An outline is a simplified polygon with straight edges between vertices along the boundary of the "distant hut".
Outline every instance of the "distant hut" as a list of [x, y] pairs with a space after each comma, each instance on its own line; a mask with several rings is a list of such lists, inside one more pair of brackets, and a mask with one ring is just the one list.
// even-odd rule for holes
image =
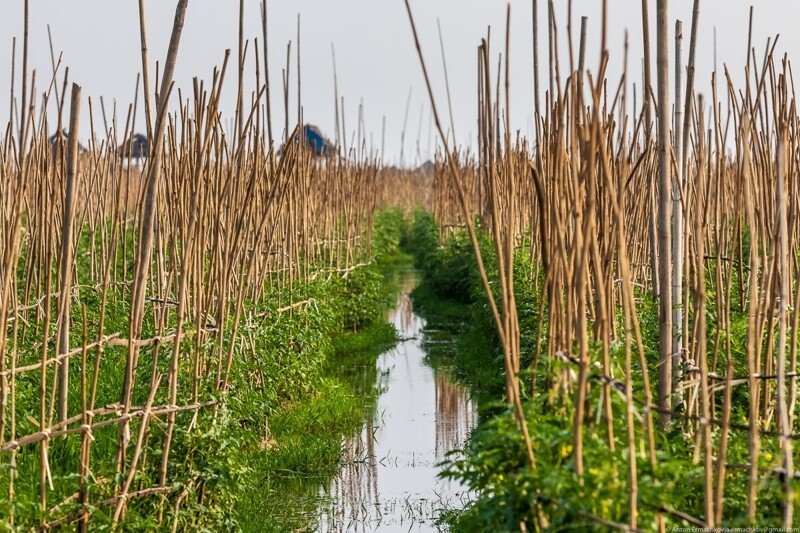
[[319, 128], [310, 124], [305, 124], [303, 132], [306, 148], [318, 157], [327, 157], [335, 152], [335, 147], [333, 143], [323, 135]]
[[148, 158], [150, 154], [149, 151], [149, 141], [145, 135], [137, 133], [132, 136], [127, 142], [122, 144], [118, 149], [118, 156], [125, 158], [138, 160], [144, 158]]
[[[61, 147], [62, 151], [66, 151], [67, 143], [68, 145], [69, 136], [66, 130], [62, 129], [60, 133], [58, 132], [55, 133], [48, 138], [48, 142], [51, 150], [54, 155], [57, 151], [59, 143], [59, 135], [60, 137]], [[78, 143], [78, 149], [79, 153], [85, 153], [87, 150], [82, 144]]]
[[428, 160], [416, 169], [423, 174], [429, 175], [435, 173], [436, 167], [435, 163], [429, 160]]
[[[303, 127], [302, 138], [305, 150], [311, 153], [316, 157], [326, 157], [335, 153], [336, 149], [335, 144], [325, 137], [319, 128], [311, 124], [307, 124]], [[282, 155], [285, 146], [278, 149], [278, 155]], [[298, 138], [295, 142], [299, 142]]]

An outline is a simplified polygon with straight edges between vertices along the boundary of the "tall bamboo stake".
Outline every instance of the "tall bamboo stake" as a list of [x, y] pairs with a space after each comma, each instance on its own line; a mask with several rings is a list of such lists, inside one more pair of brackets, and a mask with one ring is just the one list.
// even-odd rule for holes
[[[782, 466], [785, 471], [784, 482], [785, 500], [783, 516], [783, 527], [789, 530], [793, 525], [793, 487], [794, 473], [792, 440], [789, 436], [792, 431], [789, 414], [787, 410], [786, 371], [786, 361], [787, 327], [789, 319], [788, 308], [790, 299], [791, 273], [789, 262], [790, 251], [786, 194], [787, 168], [787, 135], [785, 125], [781, 124], [777, 149], [777, 186], [776, 197], [778, 216], [780, 288], [779, 313], [779, 326], [777, 368], [777, 416], [780, 435], [779, 442]], [[790, 372], [796, 372], [793, 367]]]
[[[70, 350], [70, 337], [69, 333], [72, 285], [73, 257], [73, 220], [75, 211], [78, 156], [79, 121], [81, 101], [81, 87], [73, 83], [71, 97], [70, 122], [67, 156], [67, 167], [64, 202], [64, 212], [62, 220], [62, 229], [59, 258], [60, 279], [59, 284], [60, 292], [59, 303], [57, 355], [63, 355]], [[69, 368], [69, 358], [64, 358], [59, 367], [58, 392], [58, 420], [62, 422], [68, 418]]]
[[534, 88], [535, 131], [538, 140], [539, 123], [539, 119], [541, 115], [540, 104], [539, 73], [539, 57], [538, 50], [539, 46], [538, 23], [538, 0], [532, 0], [532, 29], [533, 51], [533, 66]]
[[458, 145], [456, 138], [456, 132], [454, 124], [454, 114], [453, 114], [451, 97], [449, 79], [448, 75], [446, 57], [441, 28], [440, 20], [437, 17], [437, 25], [442, 61], [443, 73], [444, 73], [448, 107], [452, 137], [454, 146]]
[[22, 67], [21, 98], [19, 126], [19, 131], [18, 150], [23, 158], [26, 152], [27, 130], [28, 121], [27, 116], [27, 103], [28, 63], [29, 41], [29, 0], [24, 0], [23, 42]]
[[672, 286], [672, 258], [670, 208], [671, 173], [669, 111], [668, 40], [668, 0], [657, 0], [657, 54], [659, 117], [658, 128], [659, 177], [658, 198], [659, 285], [663, 289], [659, 295], [659, 366], [658, 403], [660, 424], [665, 427], [670, 424], [670, 415], [672, 382], [672, 295], [667, 288]]
[[[57, 67], [55, 59], [51, 30], [49, 24], [47, 24], [48, 39], [49, 43], [51, 64], [53, 76], [54, 79], [56, 77]], [[61, 114], [61, 107], [59, 95], [58, 90], [58, 86], [54, 84], [53, 88], [55, 92], [55, 96], [59, 115]]]
[[[682, 22], [678, 20], [675, 27], [675, 98], [673, 132], [674, 139], [673, 152], [677, 166], [669, 165], [670, 169], [675, 168], [675, 174], [672, 183], [672, 277], [672, 344], [671, 348], [672, 386], [673, 391], [680, 391], [681, 371], [683, 352], [683, 304], [684, 230], [683, 215], [684, 181], [682, 161], [683, 161], [682, 151], [683, 147], [682, 136], [682, 108], [680, 104], [682, 92], [682, 43], [683, 39]], [[680, 395], [675, 393], [671, 401], [671, 405], [676, 406], [680, 400]]]
[[238, 63], [237, 61], [238, 71], [237, 100], [236, 106], [237, 134], [237, 139], [243, 138], [244, 103], [243, 99], [244, 65], [244, 0], [240, 0], [238, 14]]
[[[653, 130], [652, 121], [652, 102], [650, 95], [652, 91], [651, 70], [650, 25], [648, 4], [651, 0], [642, 0], [643, 66], [643, 107], [645, 140], [646, 148], [650, 147]], [[651, 179], [648, 184], [648, 189], [651, 199], [651, 209], [648, 210], [650, 215], [648, 221], [650, 248], [650, 262], [652, 293], [657, 299], [659, 293], [659, 275], [658, 240], [656, 206], [657, 179]]]
[[[505, 357], [507, 389], [513, 388], [514, 377], [510, 370], [512, 369], [510, 341], [505, 334], [507, 330], [504, 326], [506, 319], [502, 317], [497, 307], [484, 265], [480, 248], [472, 219], [461, 184], [457, 165], [449, 150], [447, 138], [442, 128], [432, 91], [427, 70], [422, 53], [409, 1], [405, 0], [406, 7], [417, 51], [433, 110], [435, 123], [445, 150], [463, 214], [465, 218], [468, 231], [477, 259], [482, 281], [500, 337]], [[531, 466], [535, 469], [535, 459], [519, 394], [518, 382], [515, 395], [510, 396], [509, 400], [513, 403], [516, 420], [523, 433], [528, 460]], [[484, 57], [488, 66], [488, 51], [484, 42]]]
[[742, 124], [743, 167], [742, 181], [747, 223], [751, 231], [752, 242], [750, 258], [750, 271], [747, 340], [748, 380], [750, 396], [749, 443], [748, 449], [750, 462], [747, 497], [747, 514], [750, 521], [754, 520], [756, 515], [758, 480], [758, 467], [760, 450], [759, 415], [759, 389], [760, 383], [757, 376], [760, 370], [760, 364], [757, 359], [756, 332], [756, 325], [758, 306], [758, 275], [760, 264], [758, 249], [758, 233], [756, 229], [756, 221], [750, 157], [750, 126], [749, 115], [745, 113]]
[[140, 32], [142, 71], [143, 89], [145, 109], [145, 119], [148, 139], [151, 144], [154, 143], [152, 126], [153, 124], [153, 109], [152, 87], [150, 79], [146, 27], [145, 0], [139, 0], [138, 5], [139, 12]]
[[[161, 160], [163, 153], [163, 144], [162, 140], [166, 127], [167, 105], [169, 99], [179, 46], [185, 18], [188, 0], [179, 0], [177, 6], [161, 87], [158, 99], [158, 110], [155, 126], [155, 149], [149, 161], [143, 199], [143, 205], [131, 304], [128, 353], [121, 398], [121, 404], [125, 413], [130, 409], [130, 401], [134, 383], [139, 350], [136, 340], [140, 338], [142, 329], [144, 305], [148, 274], [151, 264], [155, 219], [157, 208], [157, 193], [161, 172]], [[128, 423], [121, 423], [118, 459], [121, 468], [125, 449], [129, 440]]]
[[268, 9], [267, 0], [263, 0], [261, 5], [262, 21], [263, 58], [264, 64], [265, 81], [266, 91], [266, 106], [267, 130], [269, 147], [273, 147], [272, 117], [271, 108], [271, 100], [269, 71], [268, 38], [268, 33], [267, 29], [268, 23]]

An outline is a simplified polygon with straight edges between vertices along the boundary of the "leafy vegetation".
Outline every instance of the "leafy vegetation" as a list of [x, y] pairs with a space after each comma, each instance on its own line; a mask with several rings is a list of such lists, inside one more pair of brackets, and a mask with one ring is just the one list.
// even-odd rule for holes
[[[240, 322], [237, 334], [241, 341], [232, 348], [237, 364], [232, 367], [228, 390], [217, 405], [196, 412], [177, 412], [169, 469], [170, 478], [188, 480], [169, 489], [183, 503], [177, 513], [159, 497], [131, 500], [127, 508], [125, 530], [151, 530], [160, 526], [159, 514], [182, 529], [284, 531], [310, 521], [319, 487], [326, 485], [340, 461], [343, 437], [357, 430], [374, 405], [374, 386], [375, 358], [381, 348], [395, 339], [394, 329], [382, 319], [385, 309], [394, 296], [390, 275], [391, 267], [405, 260], [399, 249], [402, 215], [399, 211], [386, 211], [376, 215], [372, 258], [351, 271], [292, 285], [245, 306], [249, 319]], [[38, 502], [38, 449], [30, 446], [17, 452], [14, 511], [17, 528], [46, 521]], [[66, 499], [77, 484], [74, 466], [80, 459], [80, 440], [55, 438], [49, 444], [53, 500]], [[118, 425], [114, 424], [93, 431], [91, 492], [104, 490], [115, 481]], [[124, 366], [125, 347], [108, 347], [99, 362], [101, 375], [118, 378], [98, 380], [97, 406], [118, 401]], [[144, 487], [157, 485], [163, 452], [159, 440], [146, 438], [135, 483]], [[105, 334], [126, 331], [128, 314], [123, 296], [112, 292], [106, 312]], [[36, 412], [39, 383], [22, 373], [16, 382], [16, 407]], [[95, 290], [82, 289], [81, 302], [85, 305], [87, 327], [95, 334], [102, 304]], [[139, 365], [151, 369], [142, 379], [168, 372], [169, 357], [154, 350], [143, 351]], [[30, 323], [18, 341], [18, 351], [36, 353], [34, 342], [43, 335], [42, 324]], [[289, 492], [309, 491], [309, 485], [294, 482], [299, 475], [316, 479], [318, 484], [302, 505], [287, 505]], [[92, 515], [97, 524], [111, 520], [113, 508], [97, 508]], [[36, 431], [35, 418], [18, 420], [17, 431], [24, 434]], [[72, 334], [80, 338], [83, 321], [81, 310], [73, 311]], [[1, 463], [0, 495], [7, 492], [9, 464]], [[9, 516], [12, 510], [8, 500], [0, 498], [0, 516]], [[308, 302], [290, 311], [277, 311], [288, 302]], [[353, 379], [371, 366], [374, 379]], [[167, 425], [157, 416], [152, 431], [163, 431]], [[145, 323], [145, 334], [154, 334], [155, 326]], [[148, 399], [139, 395], [134, 401], [144, 404]], [[95, 375], [88, 361], [88, 380]], [[76, 394], [73, 405], [80, 405], [80, 394]], [[72, 379], [81, 379], [78, 366]], [[67, 515], [78, 508], [68, 504]], [[228, 350], [227, 343], [217, 349]]]
[[[540, 328], [541, 299], [536, 271], [522, 248], [515, 257], [516, 291], [522, 342], [522, 373], [528, 383], [537, 382], [537, 393], [523, 386], [525, 415], [532, 438], [537, 468], [530, 468], [521, 431], [505, 401], [502, 355], [470, 247], [465, 249], [463, 235], [455, 234], [439, 245], [437, 225], [429, 213], [417, 212], [412, 227], [412, 246], [416, 264], [423, 269], [423, 284], [413, 293], [421, 313], [435, 321], [437, 316], [458, 317], [462, 322], [455, 362], [459, 376], [470, 384], [480, 401], [481, 420], [464, 451], [452, 455], [445, 465], [443, 476], [462, 482], [478, 496], [463, 510], [451, 510], [442, 517], [443, 524], [455, 531], [519, 531], [521, 522], [554, 531], [568, 529], [607, 531], [610, 524], [628, 523], [630, 491], [624, 394], [612, 393], [613, 425], [612, 446], [605, 425], [601, 423], [602, 372], [599, 366], [591, 370], [584, 441], [585, 474], [582, 479], [575, 474], [573, 448], [574, 397], [566, 387], [542, 387], [544, 383], [576, 382], [576, 367], [568, 360], [544, 360], [534, 367], [537, 344], [546, 343], [546, 331]], [[702, 516], [703, 471], [690, 423], [673, 425], [670, 431], [657, 430], [657, 467], [644, 460], [646, 443], [643, 425], [637, 426], [639, 524], [643, 530], [655, 530], [660, 516], [670, 525], [688, 525], [677, 511]], [[728, 443], [725, 501], [726, 525], [741, 526], [751, 524], [746, 519], [747, 433], [739, 431]], [[639, 312], [650, 376], [656, 376], [658, 332], [658, 304], [643, 294]], [[782, 492], [780, 475], [765, 478], [760, 485], [758, 524], [780, 524]], [[730, 335], [737, 364], [743, 364], [746, 315], [737, 312], [732, 319]], [[766, 471], [779, 467], [777, 439], [764, 439], [760, 466]], [[741, 427], [746, 424], [748, 398], [745, 388], [734, 393], [732, 420]], [[624, 346], [617, 340], [613, 345], [611, 356], [614, 375], [624, 373]], [[591, 359], [600, 361], [600, 346], [591, 346]], [[637, 373], [633, 390], [642, 391], [642, 372]], [[466, 279], [463, 292], [452, 298], [452, 289]], [[495, 268], [484, 242], [489, 269]], [[709, 343], [713, 343], [716, 331], [709, 333]], [[717, 446], [719, 434], [716, 430], [713, 439]]]

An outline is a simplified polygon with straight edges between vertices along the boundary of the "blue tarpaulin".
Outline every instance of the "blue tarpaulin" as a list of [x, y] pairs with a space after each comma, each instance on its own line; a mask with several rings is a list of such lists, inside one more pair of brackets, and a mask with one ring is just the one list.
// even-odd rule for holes
[[331, 142], [326, 138], [316, 126], [306, 124], [304, 127], [304, 135], [306, 147], [318, 156], [329, 156], [335, 149]]

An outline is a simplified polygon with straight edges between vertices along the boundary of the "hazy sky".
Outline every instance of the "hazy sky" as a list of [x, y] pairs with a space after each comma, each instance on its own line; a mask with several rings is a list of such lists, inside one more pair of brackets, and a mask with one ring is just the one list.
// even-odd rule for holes
[[[358, 105], [363, 100], [367, 142], [372, 134], [375, 150], [380, 148], [382, 118], [386, 117], [386, 158], [397, 162], [401, 149], [400, 141], [409, 89], [411, 100], [405, 144], [405, 162], [416, 163], [418, 140], [421, 158], [428, 157], [430, 110], [403, 0], [271, 0], [269, 7], [270, 70], [274, 134], [279, 138], [283, 129], [282, 71], [286, 63], [286, 45], [292, 40], [290, 123], [296, 121], [297, 16], [301, 17], [302, 102], [306, 121], [319, 125], [330, 137], [334, 136], [334, 103], [331, 43], [335, 45], [340, 95], [344, 97], [348, 140], [357, 127]], [[79, 83], [95, 103], [95, 128], [102, 131], [98, 97], [103, 96], [109, 113], [112, 101], [118, 102], [118, 120], [124, 123], [127, 106], [133, 101], [136, 76], [141, 67], [137, 0], [30, 0], [30, 69], [37, 69], [37, 90], [41, 95], [52, 74], [46, 25], [50, 24], [56, 53], [63, 51], [62, 68], [68, 66], [70, 80]], [[506, 2], [490, 0], [412, 0], [412, 6], [443, 120], [449, 123], [437, 29], [437, 17], [441, 23], [448, 65], [457, 139], [461, 145], [475, 144], [476, 48], [490, 25], [493, 60], [495, 64], [504, 42]], [[226, 47], [236, 56], [238, 28], [238, 2], [234, 0], [190, 0], [175, 76], [176, 86], [189, 96], [193, 76], [209, 80], [214, 66], [221, 65]], [[750, 0], [702, 0], [698, 38], [697, 89], [708, 94], [714, 58], [713, 28], [717, 27], [718, 67], [727, 64], [735, 81], [742, 81]], [[525, 133], [530, 130], [533, 102], [531, 0], [511, 0], [511, 125]], [[624, 31], [628, 30], [630, 43], [630, 81], [641, 85], [641, 9], [639, 0], [609, 0], [608, 34], [610, 54], [609, 85], [616, 85], [622, 72]], [[796, 0], [769, 0], [756, 3], [753, 41], [760, 61], [768, 36], [781, 35], [776, 51], [779, 56], [788, 51], [790, 58], [800, 52], [800, 32], [795, 28], [800, 17], [800, 3]], [[8, 123], [12, 38], [17, 37], [17, 95], [20, 83], [23, 0], [6, 0], [0, 8], [0, 124]], [[164, 61], [174, 13], [176, 1], [151, 0], [146, 3], [150, 59]], [[581, 15], [589, 16], [588, 69], [598, 68], [601, 0], [573, 0], [574, 39], [578, 38]], [[567, 78], [567, 0], [555, 0], [563, 78]], [[670, 36], [677, 17], [684, 21], [684, 51], [688, 53], [692, 0], [670, 1]], [[548, 79], [546, 23], [546, 0], [539, 0], [540, 40], [540, 75], [544, 92]], [[260, 0], [246, 0], [245, 37], [261, 37]], [[232, 66], [226, 80], [222, 112], [232, 117], [236, 93], [236, 72]], [[247, 66], [247, 94], [254, 89], [254, 57], [251, 43]], [[651, 31], [655, 55], [655, 0], [651, 0]], [[83, 130], [88, 136], [88, 107], [84, 107]], [[136, 129], [144, 130], [141, 107]], [[170, 103], [177, 104], [177, 90]]]

